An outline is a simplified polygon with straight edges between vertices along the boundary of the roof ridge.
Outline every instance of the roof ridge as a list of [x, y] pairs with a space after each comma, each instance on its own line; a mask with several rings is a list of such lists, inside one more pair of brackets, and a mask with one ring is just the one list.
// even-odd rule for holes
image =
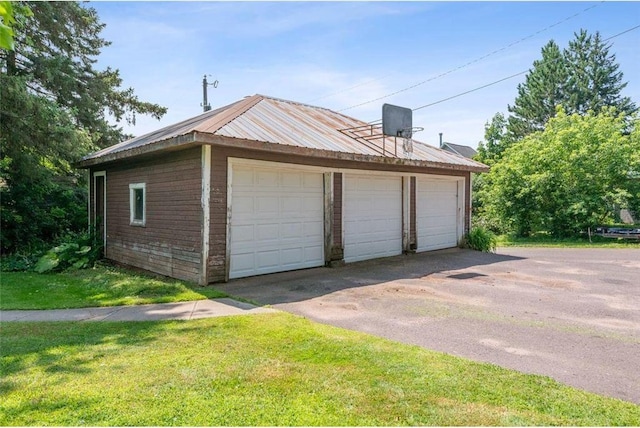
[[209, 119], [193, 127], [191, 131], [214, 133], [229, 123], [242, 115], [265, 98], [264, 96], [256, 94], [256, 95], [246, 97], [242, 100], [229, 106], [229, 108], [225, 109], [214, 115]]
[[360, 122], [366, 124], [370, 123], [344, 114], [326, 107], [318, 106], [306, 103], [270, 96], [259, 94], [255, 95], [260, 96], [264, 99], [268, 99], [277, 101], [287, 103], [303, 106], [315, 109], [327, 111], [336, 114], [354, 121]]

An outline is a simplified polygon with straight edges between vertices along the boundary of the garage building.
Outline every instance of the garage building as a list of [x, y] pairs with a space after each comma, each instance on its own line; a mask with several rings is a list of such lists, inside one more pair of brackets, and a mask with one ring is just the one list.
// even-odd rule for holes
[[422, 143], [383, 135], [379, 123], [369, 124], [327, 109], [255, 94], [229, 105], [93, 153], [78, 163], [90, 173], [89, 222], [100, 230], [106, 258], [169, 276], [205, 284], [243, 277], [396, 255], [409, 252], [455, 247], [470, 226], [471, 173], [487, 171], [485, 165]]

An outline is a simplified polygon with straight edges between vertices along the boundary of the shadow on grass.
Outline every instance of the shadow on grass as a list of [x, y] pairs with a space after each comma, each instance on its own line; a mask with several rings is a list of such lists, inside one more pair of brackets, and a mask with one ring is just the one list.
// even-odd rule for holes
[[[83, 323], [82, 328], [78, 328], [79, 324], [68, 322], [3, 322], [0, 326], [2, 333], [0, 340], [0, 372], [2, 376], [0, 383], [0, 395], [8, 392], [15, 388], [15, 384], [5, 379], [9, 376], [37, 366], [45, 373], [57, 374], [64, 373], [87, 374], [95, 370], [90, 367], [95, 359], [108, 358], [110, 354], [117, 353], [122, 346], [132, 347], [143, 346], [161, 338], [165, 333], [168, 325], [172, 324], [172, 330], [185, 333], [197, 329], [179, 321], [167, 321], [165, 322], [98, 322]], [[82, 350], [82, 357], [78, 356], [78, 350]]]

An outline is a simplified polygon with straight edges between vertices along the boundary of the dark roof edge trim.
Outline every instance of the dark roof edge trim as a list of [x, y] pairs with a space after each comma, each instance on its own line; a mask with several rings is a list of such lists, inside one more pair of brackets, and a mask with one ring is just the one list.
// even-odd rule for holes
[[233, 138], [205, 133], [194, 132], [194, 138], [195, 142], [228, 147], [241, 148], [285, 154], [342, 160], [374, 163], [436, 168], [448, 170], [478, 172], [489, 172], [489, 167], [480, 163], [476, 162], [477, 166], [469, 165], [461, 165], [399, 158], [341, 152], [280, 144]]
[[186, 134], [170, 138], [149, 144], [137, 147], [127, 150], [120, 151], [108, 154], [100, 157], [87, 159], [78, 161], [73, 165], [77, 168], [88, 168], [92, 166], [137, 156], [158, 151], [165, 149], [188, 145], [195, 143], [195, 132], [191, 132]]
[[79, 168], [88, 168], [92, 166], [155, 152], [170, 148], [175, 148], [195, 144], [207, 144], [237, 148], [243, 148], [262, 151], [321, 158], [384, 164], [389, 164], [433, 168], [458, 171], [483, 172], [489, 171], [489, 167], [476, 162], [478, 166], [463, 165], [388, 157], [351, 153], [309, 148], [288, 145], [233, 138], [194, 131], [187, 134], [171, 138], [147, 145], [106, 155], [99, 158], [93, 158], [78, 162], [74, 165]]

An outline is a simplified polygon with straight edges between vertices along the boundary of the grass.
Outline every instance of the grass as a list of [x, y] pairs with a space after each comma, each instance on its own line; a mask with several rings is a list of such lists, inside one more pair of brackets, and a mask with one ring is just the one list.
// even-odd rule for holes
[[0, 272], [0, 310], [19, 309], [49, 309], [133, 305], [156, 303], [166, 303], [224, 297], [228, 295], [210, 287], [202, 287], [189, 282], [137, 273], [125, 269], [108, 266], [102, 266], [97, 268], [52, 274], [41, 274], [30, 272]]
[[610, 238], [606, 238], [599, 236], [592, 236], [591, 241], [586, 237], [555, 238], [546, 234], [539, 234], [529, 237], [517, 237], [506, 235], [501, 235], [497, 237], [497, 247], [555, 247], [578, 248], [640, 248], [640, 240], [634, 239]]
[[358, 333], [319, 324], [289, 314], [281, 313], [188, 321], [71, 323], [2, 323], [0, 355], [0, 426], [15, 425], [137, 425], [243, 426], [256, 425], [468, 425], [640, 425], [640, 406], [566, 387], [546, 377], [528, 375]]

